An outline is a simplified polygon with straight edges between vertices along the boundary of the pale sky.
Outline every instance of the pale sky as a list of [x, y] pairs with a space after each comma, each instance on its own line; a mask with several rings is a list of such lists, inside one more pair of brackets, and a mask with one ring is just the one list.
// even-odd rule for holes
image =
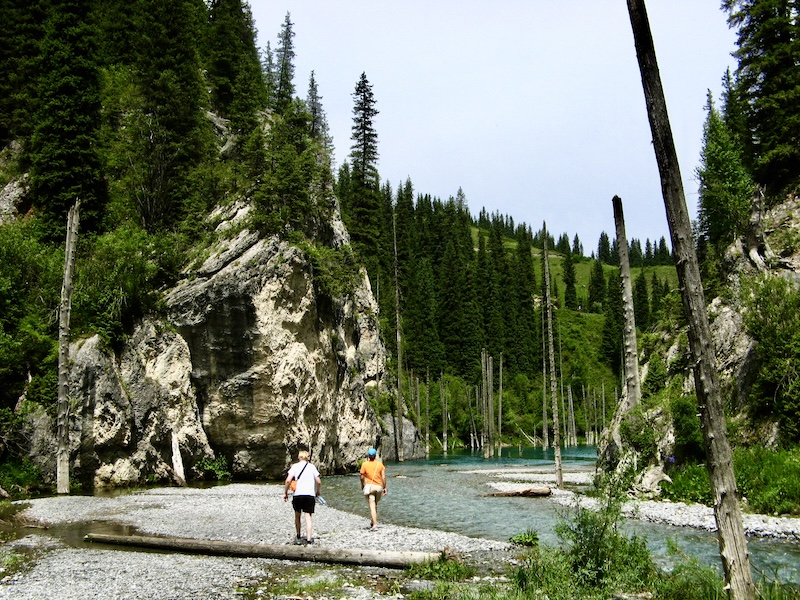
[[[538, 230], [544, 220], [555, 237], [578, 234], [588, 256], [595, 249], [602, 230], [615, 237], [611, 198], [616, 194], [623, 199], [627, 237], [656, 240], [669, 235], [626, 3], [622, 0], [250, 0], [261, 49], [269, 39], [273, 51], [287, 11], [293, 21], [297, 95], [306, 98], [310, 73], [313, 69], [336, 148], [337, 166], [347, 159], [351, 144], [353, 93], [362, 71], [366, 73], [376, 100], [380, 176], [395, 188], [410, 177], [416, 193], [427, 193], [445, 200], [462, 188], [473, 217], [484, 207], [491, 213], [498, 211]], [[696, 218], [697, 184], [695, 173], [700, 154], [707, 89], [718, 102], [724, 71], [735, 68], [735, 32], [729, 29], [719, 0], [646, 0], [647, 7], [690, 213]]]

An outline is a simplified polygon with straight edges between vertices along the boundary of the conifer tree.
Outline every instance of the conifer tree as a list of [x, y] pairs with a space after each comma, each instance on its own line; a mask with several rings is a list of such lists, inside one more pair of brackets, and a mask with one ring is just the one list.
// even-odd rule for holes
[[578, 306], [576, 287], [576, 274], [571, 251], [568, 250], [564, 256], [563, 264], [562, 279], [565, 287], [564, 306], [572, 310], [577, 310]]
[[604, 322], [602, 334], [601, 353], [603, 359], [616, 375], [620, 376], [622, 361], [622, 345], [624, 322], [621, 279], [618, 272], [611, 272], [608, 277], [607, 284], [606, 301], [604, 305]]
[[240, 134], [252, 132], [257, 127], [256, 112], [266, 108], [267, 98], [256, 43], [255, 27], [249, 5], [240, 0], [212, 0], [209, 7], [208, 47], [209, 59], [206, 71], [211, 87], [213, 101], [212, 105], [221, 115], [230, 119], [233, 130]]
[[208, 107], [206, 90], [202, 81], [199, 46], [206, 12], [201, 0], [176, 0], [168, 5], [158, 0], [141, 0], [134, 34], [141, 40], [135, 66], [141, 91], [141, 106], [126, 131], [130, 146], [130, 169], [126, 176], [128, 188], [135, 202], [141, 225], [149, 231], [197, 227], [200, 220], [196, 217], [205, 213], [213, 196], [204, 186], [207, 182], [202, 173], [205, 161], [209, 160], [212, 146], [210, 124], [203, 113]]
[[44, 36], [45, 7], [43, 2], [32, 2], [28, 0], [6, 0], [0, 3], [0, 20], [4, 25], [4, 31], [0, 39], [0, 73], [4, 73], [0, 80], [0, 148], [5, 147], [8, 142], [15, 138], [27, 147], [33, 124], [37, 121], [32, 117], [35, 104], [37, 77], [37, 60], [41, 41]]
[[588, 309], [593, 312], [601, 312], [605, 303], [606, 295], [606, 282], [601, 260], [595, 260], [592, 265], [588, 293], [588, 301], [589, 305]]
[[275, 105], [277, 112], [281, 113], [290, 105], [295, 95], [294, 80], [294, 73], [295, 69], [294, 62], [295, 57], [293, 24], [288, 11], [279, 34], [278, 46], [275, 52]]
[[378, 136], [374, 126], [374, 119], [378, 112], [372, 88], [365, 73], [361, 74], [353, 95], [354, 100], [352, 134], [352, 143], [350, 157], [351, 168], [350, 207], [349, 224], [352, 242], [366, 263], [372, 280], [376, 276], [378, 255], [380, 250], [379, 239], [381, 228], [380, 222], [379, 183], [377, 167], [378, 153]]
[[796, 0], [723, 0], [723, 8], [729, 12], [729, 25], [738, 28], [737, 50], [735, 54], [739, 62], [737, 71], [738, 89], [743, 96], [752, 143], [756, 181], [776, 193], [796, 184], [800, 181], [800, 95], [800, 22]]
[[107, 190], [99, 156], [100, 92], [99, 69], [96, 63], [96, 30], [92, 24], [89, 4], [78, 0], [65, 0], [51, 5], [45, 28], [45, 36], [42, 43], [37, 92], [38, 102], [30, 148], [30, 191], [34, 205], [40, 213], [47, 237], [54, 241], [63, 238], [63, 226], [69, 209], [79, 197], [83, 205], [82, 216], [84, 230], [97, 231], [107, 197]]
[[698, 217], [700, 232], [717, 251], [722, 249], [743, 233], [748, 221], [750, 206], [754, 185], [741, 160], [741, 150], [715, 106], [710, 91], [706, 103], [707, 116], [703, 133], [703, 147], [701, 151], [700, 164], [696, 171], [700, 184], [700, 193]]
[[644, 269], [640, 269], [639, 273], [634, 281], [633, 292], [633, 300], [636, 323], [638, 329], [645, 331], [649, 328], [651, 320], [651, 312], [649, 296], [647, 286], [647, 282]]
[[611, 246], [608, 234], [605, 232], [601, 232], [598, 245], [597, 259], [603, 263], [608, 264], [614, 264]]

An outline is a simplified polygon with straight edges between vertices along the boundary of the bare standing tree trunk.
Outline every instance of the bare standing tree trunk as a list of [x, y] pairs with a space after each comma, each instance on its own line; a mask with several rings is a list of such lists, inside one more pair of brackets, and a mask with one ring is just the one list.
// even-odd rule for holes
[[426, 373], [426, 397], [425, 408], [426, 412], [425, 423], [425, 448], [426, 458], [430, 452], [430, 382], [429, 369]]
[[65, 246], [65, 258], [64, 273], [59, 314], [59, 348], [58, 371], [58, 396], [57, 431], [58, 440], [57, 453], [57, 494], [69, 494], [70, 490], [69, 477], [69, 390], [68, 386], [69, 366], [69, 345], [71, 302], [73, 287], [73, 276], [79, 219], [80, 198], [75, 203], [69, 210]]
[[621, 199], [615, 195], [612, 200], [620, 262], [620, 271], [623, 293], [624, 327], [624, 353], [627, 396], [623, 412], [627, 412], [637, 405], [641, 398], [641, 392], [638, 361], [637, 342], [630, 264], [624, 220], [624, 216]]
[[623, 331], [623, 341], [624, 353], [623, 357], [625, 384], [624, 392], [616, 408], [610, 427], [601, 441], [598, 458], [600, 464], [620, 470], [627, 466], [631, 458], [636, 459], [635, 454], [624, 448], [620, 432], [621, 424], [626, 414], [638, 404], [641, 398], [635, 317], [633, 301], [631, 273], [622, 202], [616, 194], [612, 200], [616, 231], [622, 291], [624, 324]]
[[553, 442], [555, 461], [556, 487], [563, 490], [563, 476], [561, 460], [561, 447], [559, 427], [559, 418], [557, 385], [555, 373], [555, 354], [554, 349], [553, 326], [552, 305], [550, 295], [550, 281], [548, 261], [547, 236], [546, 223], [543, 227], [544, 249], [545, 302], [547, 313], [548, 341], [548, 349], [550, 372], [550, 380], [553, 422]]
[[445, 395], [445, 391], [443, 377], [443, 371], [440, 375], [440, 397], [442, 408], [442, 416], [443, 438], [442, 446], [444, 454], [447, 454], [448, 445], [447, 436], [447, 431], [448, 427], [447, 420], [447, 403]]
[[502, 411], [503, 389], [503, 353], [500, 354], [499, 379], [498, 413], [497, 424], [497, 439], [498, 457], [501, 456], [502, 450]]
[[546, 366], [547, 356], [546, 348], [545, 315], [545, 309], [543, 305], [542, 310], [542, 345], [543, 349], [542, 358], [542, 380], [543, 394], [542, 398], [543, 410], [543, 433], [542, 437], [543, 443], [543, 451], [550, 447], [549, 436], [547, 404], [547, 390], [546, 386], [547, 382], [547, 370]]
[[397, 368], [397, 424], [395, 428], [395, 434], [398, 439], [397, 446], [397, 458], [398, 462], [404, 462], [404, 429], [403, 425], [404, 405], [402, 390], [402, 351], [400, 317], [399, 287], [398, 274], [397, 242], [396, 237], [396, 216], [393, 212], [393, 234], [394, 256], [395, 301], [396, 317], [396, 334], [398, 365]]
[[752, 600], [755, 596], [747, 544], [744, 533], [730, 446], [728, 441], [723, 403], [718, 382], [716, 358], [714, 352], [699, 269], [677, 156], [675, 149], [644, 0], [628, 0], [628, 6], [661, 183], [684, 307], [688, 323], [688, 335], [693, 362], [696, 391], [713, 497], [720, 553], [730, 597], [734, 600]]

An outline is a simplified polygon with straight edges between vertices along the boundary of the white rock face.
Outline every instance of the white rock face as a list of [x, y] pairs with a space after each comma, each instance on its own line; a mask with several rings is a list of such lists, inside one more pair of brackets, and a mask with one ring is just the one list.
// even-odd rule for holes
[[212, 447], [230, 459], [235, 475], [281, 477], [299, 448], [308, 447], [317, 466], [328, 473], [352, 468], [370, 445], [375, 445], [380, 436], [377, 420], [367, 401], [366, 384], [382, 376], [385, 354], [377, 332], [377, 307], [364, 276], [352, 298], [340, 302], [316, 293], [310, 263], [301, 250], [275, 238], [257, 239], [244, 232], [231, 241], [230, 245], [208, 258], [193, 276], [166, 295], [172, 321], [189, 346], [192, 359], [192, 379], [196, 387], [202, 422]]
[[[139, 484], [149, 479], [168, 480], [173, 478], [173, 465], [185, 463], [193, 466], [202, 458], [213, 458], [213, 453], [201, 424], [193, 386], [190, 381], [191, 363], [187, 345], [181, 337], [162, 324], [146, 320], [136, 330], [127, 343], [119, 359], [103, 347], [97, 335], [72, 346], [71, 353], [73, 360], [70, 384], [71, 395], [79, 400], [71, 420], [71, 444], [76, 476], [91, 486], [116, 486]], [[173, 432], [178, 443], [180, 457], [173, 455]]]
[[[369, 447], [381, 445], [379, 423], [368, 401], [367, 392], [383, 375], [386, 353], [378, 334], [377, 306], [364, 272], [349, 297], [333, 299], [315, 287], [312, 263], [300, 249], [276, 238], [264, 238], [244, 229], [213, 247], [202, 265], [187, 269], [181, 282], [166, 294], [167, 320], [141, 322], [117, 358], [96, 336], [72, 345], [70, 393], [75, 400], [70, 421], [73, 475], [89, 486], [133, 485], [155, 480], [177, 480], [182, 469], [188, 479], [201, 476], [200, 460], [224, 458], [234, 475], [241, 478], [282, 478], [300, 448], [308, 448], [316, 465], [324, 473], [351, 471]], [[54, 420], [43, 411], [28, 425], [36, 446], [31, 455], [47, 474], [55, 474]], [[219, 232], [230, 231], [248, 214], [247, 204], [238, 204], [215, 212]], [[347, 242], [346, 229], [332, 226], [332, 244]], [[176, 440], [179, 456], [172, 452]]]

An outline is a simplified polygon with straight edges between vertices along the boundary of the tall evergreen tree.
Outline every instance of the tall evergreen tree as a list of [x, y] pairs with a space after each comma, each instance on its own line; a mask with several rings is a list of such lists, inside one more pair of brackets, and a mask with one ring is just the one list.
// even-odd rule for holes
[[294, 80], [294, 73], [295, 69], [294, 62], [295, 57], [293, 24], [289, 12], [287, 13], [279, 35], [278, 46], [275, 52], [275, 85], [275, 106], [278, 113], [283, 112], [291, 103], [295, 95]]
[[42, 43], [37, 94], [38, 99], [34, 130], [30, 146], [30, 193], [43, 221], [46, 234], [52, 240], [62, 239], [68, 211], [78, 197], [82, 203], [81, 226], [84, 231], [97, 230], [107, 197], [107, 191], [98, 153], [98, 140], [101, 109], [99, 71], [97, 63], [96, 30], [92, 24], [89, 3], [73, 0], [63, 0], [52, 3], [45, 25], [45, 36]]
[[593, 312], [601, 312], [605, 302], [606, 294], [606, 281], [601, 260], [595, 260], [592, 265], [588, 293], [589, 310]]
[[603, 263], [608, 264], [614, 264], [612, 256], [611, 246], [608, 234], [605, 232], [601, 232], [598, 244], [597, 259]]
[[267, 99], [256, 43], [255, 27], [249, 5], [241, 0], [212, 0], [209, 7], [208, 48], [209, 58], [206, 70], [212, 93], [212, 105], [221, 115], [230, 119], [233, 130], [239, 134], [251, 132], [257, 125], [256, 113], [266, 107]]
[[699, 211], [699, 222], [700, 234], [706, 237], [710, 244], [720, 250], [743, 233], [748, 221], [750, 206], [754, 185], [741, 160], [741, 151], [721, 116], [714, 106], [713, 99], [709, 91], [706, 107], [707, 116], [704, 128], [700, 164], [696, 171], [700, 184]]
[[738, 29], [737, 50], [735, 54], [739, 61], [737, 70], [738, 88], [745, 101], [753, 151], [756, 181], [776, 193], [800, 182], [800, 67], [800, 19], [796, 0], [724, 0], [722, 4], [729, 14], [728, 24]]
[[140, 40], [135, 66], [140, 93], [139, 104], [123, 133], [128, 139], [129, 167], [124, 177], [129, 193], [134, 200], [141, 225], [148, 231], [174, 230], [182, 227], [191, 232], [203, 222], [200, 216], [204, 215], [214, 198], [206, 169], [211, 156], [213, 137], [205, 112], [208, 108], [207, 92], [201, 78], [200, 45], [207, 12], [202, 0], [176, 0], [168, 5], [158, 0], [140, 0], [135, 32], [130, 32]]
[[350, 210], [349, 226], [353, 243], [366, 263], [372, 278], [376, 269], [375, 261], [379, 250], [380, 221], [379, 200], [379, 183], [377, 166], [378, 154], [378, 136], [374, 126], [374, 119], [378, 112], [372, 88], [365, 73], [361, 74], [353, 95], [354, 100], [351, 151], [350, 155], [351, 167]]
[[649, 296], [647, 286], [647, 282], [644, 269], [640, 269], [639, 273], [634, 281], [633, 292], [633, 299], [635, 319], [637, 328], [645, 332], [650, 326], [651, 319], [650, 318], [651, 312]]
[[576, 288], [576, 274], [571, 252], [568, 250], [564, 256], [563, 264], [562, 279], [565, 287], [564, 306], [572, 310], [578, 310], [578, 302]]
[[0, 39], [0, 73], [4, 73], [0, 80], [0, 149], [14, 138], [27, 146], [33, 125], [36, 121], [33, 116], [33, 111], [36, 105], [37, 63], [41, 41], [44, 36], [45, 2], [32, 2], [28, 0], [4, 0], [0, 5], [0, 22], [4, 23], [4, 32]]
[[572, 254], [577, 258], [583, 257], [584, 251], [583, 245], [580, 240], [578, 234], [576, 233], [573, 239], [572, 246]]
[[624, 320], [622, 290], [622, 283], [618, 272], [609, 273], [604, 312], [605, 319], [602, 332], [601, 353], [602, 358], [616, 375], [620, 376], [622, 363]]

